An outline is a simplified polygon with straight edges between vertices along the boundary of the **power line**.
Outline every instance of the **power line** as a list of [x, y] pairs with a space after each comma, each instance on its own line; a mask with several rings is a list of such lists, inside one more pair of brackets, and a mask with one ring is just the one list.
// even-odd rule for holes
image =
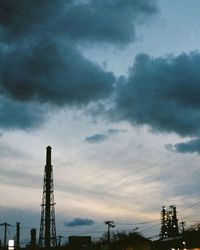
[[156, 224], [152, 226], [145, 228], [139, 232], [141, 232], [141, 233], [147, 230], [149, 230], [158, 226], [160, 226], [160, 222], [159, 224]]
[[195, 207], [199, 207], [196, 205], [199, 205], [200, 207], [200, 201], [197, 202], [191, 205], [190, 206], [183, 209], [178, 212], [180, 213], [181, 212], [182, 213], [184, 211], [189, 210]]
[[117, 222], [114, 224], [119, 225], [131, 225], [129, 226], [135, 225], [139, 225], [148, 224], [159, 220], [161, 219], [156, 219], [152, 220], [141, 222], [126, 223], [124, 223]]

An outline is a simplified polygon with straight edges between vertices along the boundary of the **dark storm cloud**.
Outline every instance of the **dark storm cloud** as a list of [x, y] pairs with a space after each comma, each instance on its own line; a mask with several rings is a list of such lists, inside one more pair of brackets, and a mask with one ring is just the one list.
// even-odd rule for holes
[[99, 42], [125, 43], [126, 44], [136, 39], [135, 29], [137, 24], [142, 24], [148, 20], [157, 12], [156, 0], [109, 0], [105, 1], [99, 0], [82, 1], [70, 0], [72, 1], [57, 0], [53, 1], [49, 0], [45, 0], [41, 1], [37, 0], [28, 1], [24, 0], [15, 1], [9, 0], [2, 0], [0, 4], [0, 21], [1, 33], [5, 39], [24, 39], [36, 36], [37, 37], [41, 34], [48, 34], [50, 33], [68, 35], [72, 38], [77, 41], [83, 40]]
[[115, 119], [126, 120], [134, 124], [143, 125], [149, 125], [154, 131], [161, 132], [174, 132], [182, 136], [198, 136], [200, 125], [200, 54], [197, 52], [193, 52], [189, 54], [182, 54], [176, 57], [172, 56], [153, 58], [145, 54], [138, 55], [133, 66], [130, 71], [128, 79], [123, 81], [119, 86], [117, 92], [115, 112]]
[[74, 220], [68, 222], [64, 222], [64, 225], [68, 227], [83, 226], [90, 226], [96, 223], [93, 221], [93, 220], [85, 218], [77, 218], [73, 219]]
[[41, 125], [46, 118], [47, 116], [43, 107], [41, 107], [35, 103], [30, 102], [28, 103], [18, 102], [2, 96], [0, 96], [0, 127], [3, 129], [27, 129], [37, 127]]
[[29, 1], [23, 0], [16, 1], [8, 0], [2, 0], [0, 3], [0, 33], [1, 37], [0, 50], [0, 93], [9, 99], [8, 109], [11, 116], [3, 113], [5, 101], [0, 101], [2, 122], [0, 122], [0, 126], [4, 127], [23, 128], [35, 126], [41, 122], [44, 117], [42, 112], [38, 108], [34, 107], [34, 103], [29, 106], [29, 102], [35, 102], [53, 104], [54, 106], [69, 105], [81, 106], [107, 98], [112, 94], [115, 82], [115, 78], [113, 74], [104, 70], [100, 67], [84, 57], [77, 48], [81, 41], [96, 42], [107, 42], [115, 44], [126, 44], [134, 40], [136, 36], [135, 31], [136, 26], [147, 21], [153, 15], [157, 12], [156, 1], [152, 0], [147, 1], [143, 0], [111, 0], [105, 1], [95, 0], [85, 1], [71, 0], [67, 1], [61, 0], [42, 0], [44, 1], [34, 0]]
[[200, 153], [200, 140], [198, 137], [197, 139], [193, 139], [189, 141], [181, 143], [178, 143], [174, 145], [169, 144], [168, 146], [167, 144], [167, 149], [172, 150], [176, 152], [183, 153]]
[[106, 98], [111, 93], [114, 80], [114, 77], [112, 73], [105, 72], [99, 67], [83, 57], [68, 39], [66, 40], [64, 45], [55, 40], [49, 40], [45, 39], [32, 47], [21, 47], [17, 46], [2, 54], [0, 61], [1, 68], [0, 72], [1, 76], [1, 88], [4, 93], [20, 101], [25, 101], [36, 100], [40, 102], [48, 102], [57, 105], [71, 104], [80, 105], [87, 104], [91, 101], [95, 101], [102, 98]]
[[136, 25], [144, 23], [148, 19], [157, 12], [156, 1], [152, 0], [148, 1], [142, 0], [108, 0], [104, 1], [100, 0], [83, 1], [83, 2], [79, 4], [73, 5], [66, 11], [66, 14], [63, 19], [63, 25], [59, 28], [63, 31], [64, 29], [73, 39], [78, 40], [83, 40], [99, 42], [108, 42], [120, 44], [127, 44], [136, 39], [136, 35], [135, 30]]
[[42, 1], [38, 0], [32, 0], [28, 1], [24, 0], [15, 1], [11, 0], [0, 0], [0, 30], [2, 37], [8, 42], [12, 42], [16, 40], [22, 40], [20, 39], [26, 40], [35, 37], [36, 40], [41, 34], [48, 33], [50, 30], [50, 26], [56, 21], [57, 23], [58, 14], [62, 15], [63, 11], [67, 6], [73, 2], [72, 0], [65, 1], [63, 0], [53, 0], [55, 1], [47, 0]]
[[85, 138], [85, 142], [86, 141], [90, 143], [99, 143], [104, 141], [108, 139], [108, 136], [105, 134], [96, 134]]

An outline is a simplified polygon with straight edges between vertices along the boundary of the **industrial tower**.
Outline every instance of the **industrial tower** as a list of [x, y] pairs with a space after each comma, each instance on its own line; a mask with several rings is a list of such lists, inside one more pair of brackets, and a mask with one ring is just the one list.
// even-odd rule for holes
[[39, 247], [42, 248], [48, 248], [57, 246], [56, 235], [55, 216], [55, 212], [54, 205], [55, 205], [54, 200], [54, 196], [53, 175], [53, 168], [51, 164], [51, 148], [49, 145], [46, 149], [46, 164], [44, 172], [43, 193], [41, 208], [41, 217], [40, 228], [39, 243]]
[[161, 213], [161, 239], [169, 238], [171, 237], [175, 237], [179, 235], [178, 221], [177, 217], [176, 206], [172, 205], [168, 208], [164, 206], [163, 207]]

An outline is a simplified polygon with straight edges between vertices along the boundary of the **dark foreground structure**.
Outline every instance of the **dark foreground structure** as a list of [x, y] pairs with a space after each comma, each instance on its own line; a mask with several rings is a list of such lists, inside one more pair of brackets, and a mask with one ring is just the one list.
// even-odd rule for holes
[[152, 246], [151, 250], [187, 250], [200, 250], [200, 232], [199, 230], [195, 230], [193, 231], [187, 231], [182, 234], [179, 236], [172, 238], [165, 239], [152, 242]]

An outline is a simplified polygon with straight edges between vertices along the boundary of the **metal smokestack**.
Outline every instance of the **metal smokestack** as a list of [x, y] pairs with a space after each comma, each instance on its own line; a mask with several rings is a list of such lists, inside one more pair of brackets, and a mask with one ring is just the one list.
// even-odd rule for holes
[[47, 166], [51, 165], [51, 148], [49, 145], [46, 149], [46, 165], [49, 165]]
[[53, 168], [51, 164], [51, 148], [49, 145], [46, 149], [46, 161], [44, 177], [43, 188], [43, 195], [42, 202], [41, 207], [42, 205], [41, 214], [40, 232], [39, 241], [39, 247], [48, 249], [51, 247], [57, 247], [56, 232], [55, 220], [54, 197], [53, 176]]
[[35, 249], [36, 247], [36, 229], [34, 228], [32, 228], [30, 232], [31, 236], [31, 242], [30, 243], [31, 249]]

